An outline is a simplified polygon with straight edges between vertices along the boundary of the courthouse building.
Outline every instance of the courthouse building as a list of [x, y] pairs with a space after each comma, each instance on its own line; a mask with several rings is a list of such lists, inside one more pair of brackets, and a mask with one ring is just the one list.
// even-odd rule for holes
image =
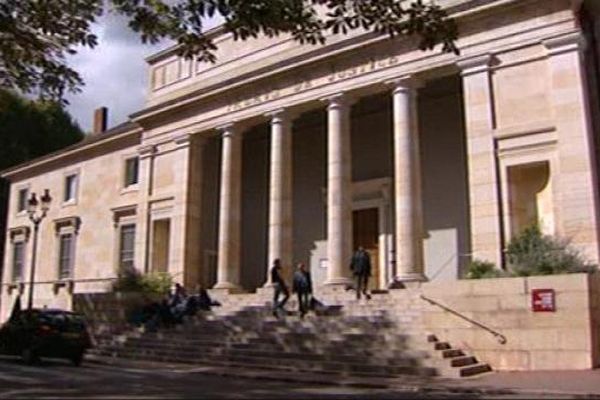
[[[11, 183], [1, 315], [5, 319], [17, 293], [27, 293], [32, 252], [33, 230], [27, 214], [27, 197], [49, 190], [53, 200], [39, 231], [34, 305], [69, 307], [73, 294], [107, 290], [118, 271], [131, 266], [143, 272], [169, 272], [180, 283], [233, 291], [252, 291], [265, 285], [272, 260], [280, 258], [288, 272], [295, 261], [309, 264], [316, 285], [345, 284], [350, 276], [349, 261], [354, 248], [361, 244], [371, 253], [374, 266], [372, 288], [385, 288], [396, 282], [459, 279], [471, 259], [489, 260], [503, 267], [503, 249], [514, 234], [537, 220], [545, 233], [567, 237], [591, 262], [599, 262], [597, 157], [599, 117], [598, 0], [438, 0], [458, 22], [460, 55], [418, 50], [415, 39], [391, 39], [361, 31], [329, 36], [325, 46], [300, 45], [286, 36], [237, 42], [219, 27], [210, 33], [218, 46], [216, 65], [181, 59], [173, 47], [148, 58], [149, 89], [146, 104], [125, 123], [108, 130], [101, 129], [105, 112], [97, 112], [95, 133], [73, 146], [2, 172]], [[105, 79], [120, 74], [106, 70]]]

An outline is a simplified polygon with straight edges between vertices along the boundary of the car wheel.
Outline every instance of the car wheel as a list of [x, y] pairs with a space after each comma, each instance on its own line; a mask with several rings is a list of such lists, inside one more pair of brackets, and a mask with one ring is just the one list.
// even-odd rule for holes
[[37, 356], [33, 349], [29, 348], [24, 348], [21, 353], [21, 355], [22, 359], [25, 364], [30, 365], [34, 364], [37, 360]]
[[72, 356], [70, 359], [74, 367], [75, 366], [80, 366], [82, 362], [84, 357], [84, 355], [83, 351]]

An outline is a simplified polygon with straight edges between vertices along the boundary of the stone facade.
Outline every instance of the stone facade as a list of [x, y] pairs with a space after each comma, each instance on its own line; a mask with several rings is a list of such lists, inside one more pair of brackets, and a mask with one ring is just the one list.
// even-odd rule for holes
[[[391, 40], [364, 32], [329, 37], [326, 46], [302, 46], [287, 37], [239, 42], [215, 29], [219, 63], [212, 65], [181, 60], [172, 48], [149, 58], [150, 84], [146, 107], [131, 116], [130, 123], [60, 153], [13, 168], [2, 175], [12, 182], [0, 318], [5, 318], [16, 294], [26, 288], [32, 244], [24, 232], [29, 223], [26, 213], [17, 212], [21, 188], [39, 193], [48, 187], [55, 198], [41, 229], [38, 252], [36, 306], [69, 306], [72, 292], [103, 291], [126, 261], [142, 272], [167, 271], [190, 288], [198, 284], [226, 291], [254, 290], [268, 283], [267, 270], [274, 259], [280, 258], [289, 275], [293, 262], [309, 263], [317, 284], [335, 285], [348, 283], [351, 249], [368, 241], [375, 265], [372, 287], [384, 288], [395, 282], [451, 280], [461, 276], [470, 258], [486, 259], [503, 266], [503, 248], [512, 235], [528, 223], [539, 220], [545, 231], [568, 237], [592, 262], [598, 262], [597, 126], [598, 116], [596, 25], [590, 17], [597, 13], [595, 1], [555, 0], [443, 1], [460, 25], [459, 56], [418, 50], [412, 40]], [[60, 232], [76, 232], [70, 276], [58, 278]], [[14, 241], [27, 243], [22, 278], [13, 279]], [[77, 174], [78, 188], [74, 201], [62, 203], [66, 175]], [[138, 158], [137, 183], [124, 186], [127, 159]], [[123, 245], [133, 236], [134, 246]]]

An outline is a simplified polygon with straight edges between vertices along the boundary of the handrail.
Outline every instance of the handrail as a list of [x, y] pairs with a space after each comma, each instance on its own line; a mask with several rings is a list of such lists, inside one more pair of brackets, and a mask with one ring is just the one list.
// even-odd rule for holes
[[507, 343], [507, 338], [503, 335], [484, 325], [467, 317], [456, 311], [451, 309], [448, 307], [434, 300], [423, 295], [420, 295], [420, 298], [424, 300], [433, 305], [435, 305], [452, 314], [461, 318], [486, 331], [490, 333], [497, 339], [499, 343], [503, 345]]

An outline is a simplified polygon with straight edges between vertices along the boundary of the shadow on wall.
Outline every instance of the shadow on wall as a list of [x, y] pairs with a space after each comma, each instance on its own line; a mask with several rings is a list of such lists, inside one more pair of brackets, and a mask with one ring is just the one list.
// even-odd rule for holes
[[468, 185], [465, 130], [463, 116], [463, 98], [460, 77], [456, 75], [432, 81], [419, 91], [419, 119], [423, 198], [424, 225], [427, 236], [425, 240], [425, 260], [427, 276], [441, 280], [461, 277], [469, 261], [470, 243]]

